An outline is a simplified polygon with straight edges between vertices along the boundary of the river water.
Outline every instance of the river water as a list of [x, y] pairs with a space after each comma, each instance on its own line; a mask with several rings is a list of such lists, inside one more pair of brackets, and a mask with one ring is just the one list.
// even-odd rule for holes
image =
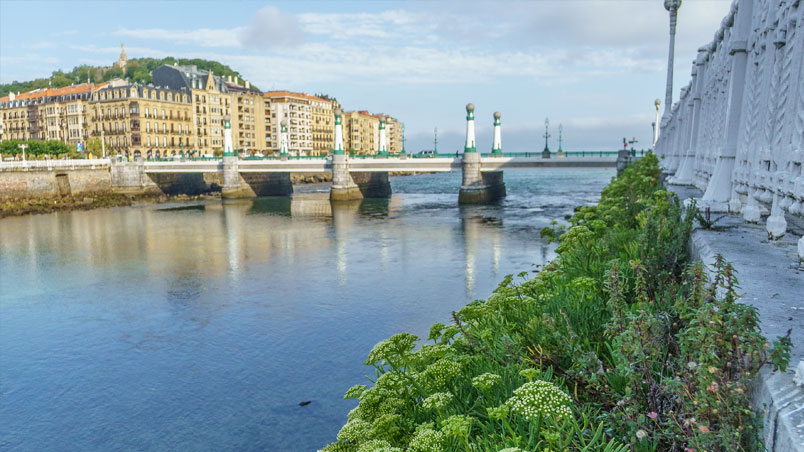
[[615, 171], [604, 169], [553, 169], [506, 172], [507, 198], [497, 206], [457, 206], [460, 173], [392, 178], [393, 198], [331, 206], [324, 185], [300, 186], [293, 198], [265, 198], [243, 201], [145, 206], [0, 219], [0, 451], [314, 451], [332, 440], [356, 402], [341, 399], [346, 389], [365, 380], [371, 369], [361, 365], [374, 343], [405, 330], [425, 338], [432, 322], [450, 322], [450, 313], [476, 298], [486, 298], [505, 274], [533, 271], [554, 257], [555, 244], [547, 245], [538, 234], [543, 227], [572, 213], [574, 206], [595, 202]]

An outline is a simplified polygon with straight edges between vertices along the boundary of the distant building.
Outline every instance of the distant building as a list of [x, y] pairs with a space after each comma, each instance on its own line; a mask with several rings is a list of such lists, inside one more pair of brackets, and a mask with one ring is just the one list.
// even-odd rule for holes
[[187, 152], [193, 149], [193, 109], [191, 95], [186, 89], [174, 89], [149, 85], [117, 83], [111, 84], [93, 92], [89, 105], [92, 137], [104, 140], [107, 153], [113, 154], [117, 153], [127, 156], [160, 157], [178, 154], [183, 151]]
[[285, 91], [269, 91], [262, 95], [268, 101], [265, 111], [265, 121], [266, 125], [265, 140], [268, 152], [278, 152], [280, 147], [279, 133], [278, 128], [283, 119], [288, 119], [288, 149], [291, 155], [312, 155], [313, 149], [313, 137], [311, 103], [308, 94]]
[[200, 70], [195, 66], [164, 65], [152, 71], [153, 85], [177, 89], [185, 88], [192, 96], [193, 111], [192, 122], [194, 126], [195, 140], [193, 147], [205, 153], [223, 152], [223, 117], [231, 114], [232, 103], [229, 89], [224, 80], [220, 77], [215, 76], [212, 71]]
[[242, 87], [237, 78], [227, 77], [226, 85], [230, 93], [232, 109], [231, 121], [233, 145], [236, 149], [241, 150], [249, 154], [256, 152], [263, 153], [267, 151], [263, 138], [265, 134], [266, 125], [265, 118], [265, 101], [261, 92], [251, 87], [249, 81], [245, 81]]
[[344, 112], [342, 120], [344, 145], [345, 152], [356, 154], [373, 154], [377, 152], [378, 143], [379, 116], [371, 114], [367, 110], [358, 111]]
[[109, 83], [97, 84], [85, 83], [59, 88], [44, 88], [17, 94], [12, 93], [0, 99], [0, 141], [11, 140], [58, 140], [73, 147], [79, 143], [85, 144], [89, 137], [90, 121], [88, 113], [88, 105], [91, 94]]
[[340, 107], [337, 101], [316, 96], [306, 95], [310, 105], [311, 116], [312, 146], [312, 155], [326, 155], [331, 152], [334, 145], [334, 113], [335, 109]]

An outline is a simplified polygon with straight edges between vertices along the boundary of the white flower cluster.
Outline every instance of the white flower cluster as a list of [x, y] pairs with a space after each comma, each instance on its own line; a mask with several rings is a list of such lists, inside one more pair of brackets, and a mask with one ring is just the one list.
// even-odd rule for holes
[[366, 385], [354, 385], [345, 393], [344, 398], [346, 400], [351, 399], [355, 399], [359, 398], [366, 389]]
[[449, 354], [452, 354], [453, 350], [452, 346], [444, 344], [428, 344], [421, 347], [417, 354], [420, 359], [425, 362], [431, 362], [444, 357]]
[[422, 403], [422, 407], [429, 409], [440, 409], [445, 407], [452, 401], [453, 397], [452, 393], [442, 392], [438, 392], [427, 397]]
[[446, 436], [464, 438], [469, 435], [474, 418], [460, 415], [453, 415], [443, 420], [441, 430]]
[[499, 452], [528, 452], [525, 450], [521, 449], [517, 447], [508, 447], [510, 448], [505, 448], [498, 451]]
[[486, 392], [499, 382], [501, 381], [502, 377], [496, 374], [487, 372], [477, 376], [472, 379], [472, 385], [476, 388], [481, 391]]
[[443, 452], [443, 445], [445, 438], [444, 434], [439, 431], [434, 430], [430, 428], [423, 428], [417, 430], [410, 442], [407, 451], [410, 452]]
[[365, 438], [372, 426], [367, 422], [360, 419], [353, 419], [346, 423], [341, 429], [337, 435], [337, 439], [341, 441], [346, 441], [357, 442]]
[[572, 414], [569, 405], [572, 401], [569, 395], [565, 393], [551, 382], [536, 380], [537, 381], [527, 382], [514, 391], [514, 396], [510, 398], [507, 402], [513, 412], [518, 413], [528, 419], [532, 419], [542, 416], [568, 417]]
[[399, 333], [388, 339], [379, 342], [371, 350], [365, 363], [367, 365], [372, 365], [378, 362], [382, 364], [390, 359], [401, 356], [411, 352], [418, 337], [409, 333]]
[[402, 452], [402, 449], [396, 447], [392, 447], [390, 443], [384, 440], [370, 440], [360, 445], [356, 452]]
[[434, 381], [437, 387], [444, 387], [448, 381], [460, 374], [461, 370], [461, 365], [454, 361], [446, 359], [440, 359], [426, 368], [425, 374]]

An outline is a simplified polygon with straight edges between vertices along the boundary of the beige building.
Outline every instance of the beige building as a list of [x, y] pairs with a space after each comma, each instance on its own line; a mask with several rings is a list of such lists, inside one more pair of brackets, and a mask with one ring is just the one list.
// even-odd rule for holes
[[184, 89], [190, 94], [193, 107], [192, 113], [193, 133], [193, 148], [198, 150], [203, 154], [223, 153], [223, 118], [232, 114], [233, 100], [228, 87], [223, 79], [214, 75], [211, 71], [201, 70], [194, 66], [163, 65], [151, 72], [154, 85], [174, 89]]
[[237, 79], [227, 78], [226, 85], [230, 94], [232, 110], [231, 116], [232, 138], [235, 149], [242, 151], [246, 154], [265, 153], [267, 149], [264, 140], [266, 125], [265, 107], [266, 101], [263, 97], [261, 92], [250, 87], [250, 83], [246, 81], [243, 86], [239, 85]]
[[268, 101], [265, 105], [265, 121], [266, 125], [265, 140], [267, 151], [278, 153], [280, 148], [279, 125], [284, 118], [288, 121], [288, 150], [291, 155], [313, 155], [313, 136], [311, 102], [307, 94], [284, 91], [269, 91], [262, 95]]
[[85, 83], [61, 88], [50, 88], [34, 90], [26, 93], [10, 94], [0, 99], [0, 141], [9, 140], [54, 140], [61, 141], [74, 149], [79, 142], [86, 145], [89, 135], [88, 103], [93, 92], [108, 84], [104, 83], [97, 85]]
[[386, 134], [388, 142], [388, 152], [391, 154], [397, 154], [401, 153], [403, 145], [402, 138], [403, 134], [402, 125], [397, 119], [386, 115]]
[[307, 96], [310, 103], [311, 113], [312, 143], [312, 155], [319, 156], [331, 153], [334, 145], [334, 111], [341, 107], [336, 100], [315, 96]]
[[106, 153], [126, 156], [163, 157], [191, 151], [193, 147], [193, 107], [190, 93], [186, 90], [181, 90], [137, 84], [124, 85], [113, 83], [93, 93], [89, 105], [91, 127], [90, 134], [92, 138], [100, 138], [104, 143]]
[[379, 120], [377, 116], [371, 114], [367, 111], [358, 111], [344, 112], [342, 122], [343, 130], [344, 148], [347, 153], [360, 154], [373, 154], [377, 152], [378, 148], [378, 140]]

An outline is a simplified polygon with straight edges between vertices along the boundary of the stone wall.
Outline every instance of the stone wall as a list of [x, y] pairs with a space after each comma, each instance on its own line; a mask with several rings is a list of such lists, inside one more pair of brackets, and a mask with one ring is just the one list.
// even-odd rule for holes
[[100, 168], [96, 169], [63, 169], [24, 171], [0, 171], [0, 200], [23, 198], [51, 197], [69, 194], [77, 195], [107, 192], [111, 190], [110, 174], [108, 168]]
[[[760, 222], [765, 218], [766, 229], [771, 239], [778, 239], [786, 233], [791, 216], [804, 215], [804, 89], [804, 3], [800, 0], [736, 0], [711, 42], [700, 48], [692, 69], [690, 83], [683, 88], [679, 102], [672, 107], [672, 115], [663, 123], [656, 149], [671, 184], [693, 185], [705, 192], [700, 204], [713, 211], [727, 211], [740, 214], [748, 221]], [[804, 237], [799, 242], [799, 257], [804, 261]]]

